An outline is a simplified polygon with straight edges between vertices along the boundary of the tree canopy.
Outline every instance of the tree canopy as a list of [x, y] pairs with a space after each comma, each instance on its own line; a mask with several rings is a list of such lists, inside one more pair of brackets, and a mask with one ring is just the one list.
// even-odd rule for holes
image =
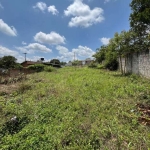
[[0, 68], [8, 69], [11, 68], [16, 68], [14, 67], [18, 64], [16, 63], [17, 59], [15, 57], [11, 56], [5, 56], [1, 58], [0, 59]]
[[150, 1], [148, 0], [132, 0], [132, 3], [131, 1], [130, 6], [132, 11], [130, 15], [130, 24], [131, 28], [130, 30], [135, 33], [134, 45], [140, 50], [147, 49], [150, 45], [150, 41], [148, 39], [149, 34], [150, 30]]

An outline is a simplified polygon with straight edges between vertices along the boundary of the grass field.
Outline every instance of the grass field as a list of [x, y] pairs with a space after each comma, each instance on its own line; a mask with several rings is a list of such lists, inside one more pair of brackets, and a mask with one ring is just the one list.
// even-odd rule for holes
[[148, 117], [147, 122], [140, 121], [141, 113], [138, 109], [139, 104], [148, 104], [150, 100], [150, 80], [141, 78], [134, 75], [128, 76], [122, 76], [117, 72], [111, 72], [102, 70], [85, 68], [63, 68], [51, 73], [44, 72], [36, 73], [28, 76], [26, 80], [16, 84], [16, 88], [10, 92], [12, 94], [2, 95], [0, 97], [0, 150], [62, 150], [60, 149], [68, 150], [129, 150], [148, 150], [150, 147], [150, 129], [148, 125]]

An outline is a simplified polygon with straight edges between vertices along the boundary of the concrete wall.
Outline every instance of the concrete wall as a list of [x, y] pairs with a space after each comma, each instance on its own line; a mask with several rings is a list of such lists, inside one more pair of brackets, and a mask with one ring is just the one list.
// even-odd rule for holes
[[126, 61], [125, 58], [122, 58], [122, 63], [123, 69], [124, 69], [126, 73], [131, 73], [140, 75], [146, 77], [150, 78], [150, 51], [145, 51], [147, 52], [139, 52], [131, 54], [126, 57]]

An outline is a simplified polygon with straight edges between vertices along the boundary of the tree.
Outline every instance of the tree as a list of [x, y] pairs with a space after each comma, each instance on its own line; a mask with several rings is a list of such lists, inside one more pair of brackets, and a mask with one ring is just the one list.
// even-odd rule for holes
[[97, 62], [101, 63], [104, 62], [104, 67], [110, 70], [116, 70], [118, 67], [117, 55], [116, 46], [116, 42], [115, 44], [113, 37], [110, 41], [110, 43], [106, 46], [101, 46], [99, 50], [98, 48], [96, 54], [93, 55], [93, 57], [95, 57]]
[[8, 69], [11, 68], [15, 68], [15, 67], [17, 63], [16, 64], [17, 59], [15, 57], [11, 56], [5, 56], [1, 58], [0, 61], [0, 68]]
[[135, 47], [139, 50], [147, 49], [150, 44], [149, 40], [148, 39], [148, 33], [150, 30], [150, 1], [148, 0], [132, 0], [131, 4], [130, 4], [132, 11], [131, 15], [130, 13], [130, 19], [129, 17], [130, 21], [131, 31], [134, 32], [135, 32], [136, 36], [135, 35], [134, 43]]
[[108, 46], [102, 46], [96, 50], [98, 51], [92, 56], [96, 58], [96, 62], [101, 63], [105, 60], [105, 55], [107, 47]]
[[61, 65], [64, 66], [68, 63], [61, 61], [63, 62], [60, 62]]
[[105, 68], [109, 69], [110, 70], [117, 70], [118, 69], [118, 65], [117, 54], [116, 47], [117, 47], [114, 41], [114, 38], [112, 38], [109, 43], [107, 47], [107, 49], [105, 55], [105, 59], [104, 64]]
[[114, 37], [110, 39], [109, 44], [106, 46], [101, 46], [99, 50], [98, 48], [96, 54], [93, 55], [93, 57], [95, 57], [97, 62], [102, 63], [104, 60], [104, 63], [105, 67], [111, 70], [116, 70], [118, 67], [118, 57], [120, 61], [120, 68], [123, 75], [125, 72], [125, 65], [123, 69], [122, 61], [122, 57], [124, 57], [126, 63], [126, 56], [133, 51], [133, 32], [129, 31], [122, 31], [120, 34], [116, 32], [114, 35]]
[[76, 60], [72, 62], [73, 67], [74, 66], [78, 66], [80, 62], [77, 60]]

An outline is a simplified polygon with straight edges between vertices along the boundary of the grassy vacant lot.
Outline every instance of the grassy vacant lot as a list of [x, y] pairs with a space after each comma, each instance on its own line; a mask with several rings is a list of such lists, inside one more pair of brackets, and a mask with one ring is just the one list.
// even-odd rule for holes
[[18, 84], [17, 89], [13, 90], [11, 94], [0, 96], [0, 150], [38, 150], [62, 150], [60, 149], [69, 150], [128, 150], [147, 150], [150, 146], [150, 129], [148, 125], [148, 120], [145, 122], [139, 119], [141, 117], [141, 113], [138, 109], [139, 103], [144, 104], [148, 103], [150, 100], [150, 80], [139, 78], [134, 75], [123, 77], [117, 72], [102, 71], [97, 69], [79, 68], [64, 68], [51, 73], [42, 72], [31, 75], [24, 81]]

